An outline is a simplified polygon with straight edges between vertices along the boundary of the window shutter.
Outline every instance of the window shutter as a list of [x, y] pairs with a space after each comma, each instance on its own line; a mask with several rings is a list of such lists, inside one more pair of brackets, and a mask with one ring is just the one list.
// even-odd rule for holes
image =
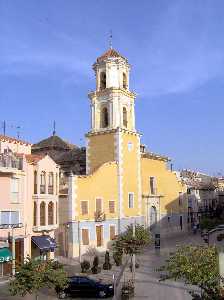
[[115, 201], [111, 200], [110, 202], [109, 200], [109, 213], [115, 213]]
[[115, 226], [110, 226], [110, 240], [113, 240], [115, 237]]
[[82, 241], [83, 245], [89, 245], [89, 230], [87, 229], [82, 229]]
[[81, 211], [82, 215], [88, 214], [88, 202], [86, 201], [81, 201]]

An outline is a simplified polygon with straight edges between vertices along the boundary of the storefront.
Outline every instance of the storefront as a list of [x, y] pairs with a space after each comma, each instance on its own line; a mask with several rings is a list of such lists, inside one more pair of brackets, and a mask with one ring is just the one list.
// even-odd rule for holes
[[54, 252], [56, 247], [56, 243], [55, 240], [48, 235], [44, 235], [40, 236], [32, 236], [31, 241], [32, 239], [32, 258], [39, 258], [44, 260], [49, 259], [54, 257]]
[[9, 248], [0, 248], [0, 277], [10, 275], [11, 273], [12, 266], [11, 262], [12, 260], [12, 254]]

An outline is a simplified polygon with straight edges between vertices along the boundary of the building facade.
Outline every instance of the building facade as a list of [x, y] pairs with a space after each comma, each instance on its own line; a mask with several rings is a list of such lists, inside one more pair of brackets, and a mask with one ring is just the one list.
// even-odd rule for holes
[[112, 48], [99, 57], [93, 67], [96, 77], [96, 90], [89, 94], [91, 113], [91, 129], [86, 135], [86, 175], [71, 175], [69, 179], [68, 199], [63, 202], [63, 207], [60, 208], [60, 226], [58, 234], [58, 239], [63, 247], [62, 252], [69, 257], [80, 256], [93, 248], [102, 251], [108, 248], [110, 242], [116, 235], [125, 230], [126, 226], [135, 222], [149, 227], [161, 233], [176, 230], [185, 230], [187, 218], [186, 191], [185, 187], [173, 172], [167, 169], [168, 158], [148, 152], [141, 145], [141, 136], [135, 127], [135, 101], [136, 95], [129, 88], [130, 65], [126, 59]]
[[[29, 255], [31, 257], [53, 257], [56, 245], [54, 241], [54, 231], [58, 226], [58, 180], [59, 172], [58, 167], [54, 161], [48, 156], [31, 155], [31, 144], [20, 140], [4, 136], [0, 136], [0, 262], [3, 262], [0, 267], [0, 276], [11, 272], [11, 261], [15, 252], [15, 261], [20, 262]], [[1, 252], [5, 254], [6, 248], [11, 252], [11, 256], [10, 262], [1, 258]]]

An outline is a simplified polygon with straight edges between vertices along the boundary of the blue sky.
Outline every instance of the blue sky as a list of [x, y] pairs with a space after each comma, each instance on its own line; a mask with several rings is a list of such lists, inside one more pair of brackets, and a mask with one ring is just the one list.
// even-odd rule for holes
[[136, 102], [136, 117], [137, 127], [143, 135], [142, 140], [151, 151], [166, 155], [173, 159], [174, 168], [190, 168], [213, 174], [219, 172], [224, 173], [223, 137], [224, 127], [223, 121], [224, 105], [224, 20], [223, 16], [224, 4], [223, 0], [176, 0], [146, 0], [136, 1], [125, 0], [119, 1], [93, 0], [0, 0], [0, 121], [7, 120], [7, 134], [16, 136], [16, 126], [21, 125], [21, 137], [32, 142], [36, 142], [52, 134], [53, 119], [57, 124], [57, 134], [66, 140], [81, 145], [85, 144], [84, 134], [89, 130], [90, 122], [89, 105], [87, 93], [95, 88], [95, 81], [92, 65], [97, 57], [107, 50], [109, 31], [113, 29], [113, 47], [126, 57], [132, 66], [131, 87], [138, 95]]

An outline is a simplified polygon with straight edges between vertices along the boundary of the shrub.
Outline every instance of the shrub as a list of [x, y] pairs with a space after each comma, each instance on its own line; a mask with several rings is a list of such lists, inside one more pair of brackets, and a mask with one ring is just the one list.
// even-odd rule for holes
[[99, 265], [99, 257], [97, 256], [95, 256], [93, 261], [93, 265], [91, 269], [92, 273], [95, 274], [100, 273], [101, 269], [98, 265]]
[[80, 263], [82, 272], [83, 273], [87, 272], [90, 268], [90, 262], [86, 260], [85, 259], [82, 263], [81, 261], [81, 265]]
[[122, 264], [122, 252], [117, 251], [113, 253], [113, 258], [116, 265], [117, 266], [121, 266]]
[[105, 256], [105, 261], [103, 265], [103, 269], [106, 270], [110, 270], [112, 266], [110, 262], [110, 258], [109, 253], [110, 252], [106, 251]]

